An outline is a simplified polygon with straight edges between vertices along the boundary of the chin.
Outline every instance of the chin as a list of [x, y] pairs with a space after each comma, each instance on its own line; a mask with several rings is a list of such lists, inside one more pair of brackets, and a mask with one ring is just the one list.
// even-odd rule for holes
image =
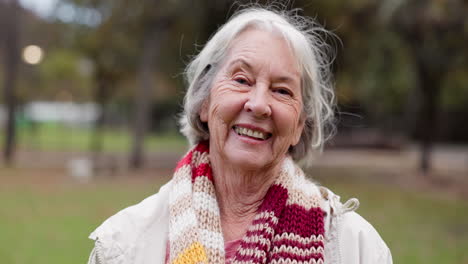
[[239, 169], [248, 170], [259, 170], [267, 168], [271, 163], [272, 161], [266, 159], [260, 155], [254, 155], [251, 153], [232, 153], [229, 155], [227, 155], [226, 160], [229, 163], [233, 166]]

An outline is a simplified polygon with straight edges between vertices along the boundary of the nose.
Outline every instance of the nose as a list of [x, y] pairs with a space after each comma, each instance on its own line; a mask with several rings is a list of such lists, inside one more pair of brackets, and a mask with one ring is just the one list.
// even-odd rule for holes
[[260, 118], [266, 118], [270, 116], [271, 114], [271, 108], [267, 91], [268, 91], [268, 87], [256, 87], [250, 91], [248, 99], [244, 105], [244, 109], [248, 112], [252, 113], [255, 117]]

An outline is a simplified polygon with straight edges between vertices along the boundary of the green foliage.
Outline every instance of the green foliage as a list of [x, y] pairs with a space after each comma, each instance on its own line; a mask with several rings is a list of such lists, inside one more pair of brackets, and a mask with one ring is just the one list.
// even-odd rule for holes
[[452, 110], [467, 109], [468, 105], [468, 67], [466, 68], [459, 68], [449, 72], [445, 81], [442, 91], [442, 103], [445, 109]]
[[411, 62], [405, 49], [398, 37], [391, 33], [386, 33], [382, 34], [378, 34], [369, 40], [374, 48], [368, 51], [368, 56], [363, 56], [360, 61], [361, 66], [355, 71], [356, 79], [356, 89], [355, 94], [357, 100], [362, 102], [368, 109], [373, 109], [372, 114], [376, 119], [389, 115], [402, 114], [404, 110], [407, 100], [409, 91], [414, 85], [414, 81], [412, 81], [414, 73]]
[[[90, 75], [92, 69], [86, 69], [83, 67], [91, 67], [84, 57], [82, 57], [74, 51], [69, 49], [55, 49], [50, 52], [39, 66], [39, 70], [42, 84], [39, 91], [38, 90], [36, 99], [47, 98], [67, 99], [76, 101], [89, 100], [91, 95], [91, 89], [92, 85]], [[56, 98], [64, 93], [68, 93], [70, 97], [68, 98]]]
[[56, 50], [52, 52], [54, 53], [49, 54], [47, 59], [41, 66], [41, 73], [45, 78], [56, 79], [71, 79], [75, 78], [78, 74], [77, 64], [78, 60], [78, 55], [71, 53], [74, 51], [68, 50]]
[[[159, 49], [157, 61], [153, 70], [155, 74], [161, 72], [171, 77], [180, 73], [184, 65], [184, 60], [180, 55], [191, 53], [185, 51], [188, 45], [181, 45], [187, 43], [193, 48], [195, 27], [199, 26], [197, 16], [201, 9], [194, 3], [189, 4], [178, 1], [126, 1], [122, 0], [110, 1], [80, 0], [62, 0], [59, 4], [71, 5], [76, 8], [83, 7], [90, 8], [98, 12], [103, 20], [94, 27], [81, 26], [73, 27], [73, 36], [75, 43], [74, 49], [93, 60], [96, 69], [94, 78], [96, 82], [103, 82], [111, 85], [113, 89], [109, 89], [107, 97], [109, 101], [116, 99], [132, 102], [135, 85], [141, 85], [136, 81], [141, 67], [141, 63], [144, 58], [143, 47], [144, 43], [156, 31], [160, 31], [160, 37], [165, 32], [169, 32], [169, 37], [162, 39], [154, 49]], [[166, 89], [159, 82], [155, 82], [154, 88], [156, 92]], [[180, 95], [175, 88], [168, 96]], [[168, 87], [176, 87], [181, 83], [171, 80], [173, 84]], [[130, 96], [115, 98], [120, 94], [124, 94]], [[183, 44], [181, 40], [188, 41]], [[156, 99], [156, 95], [151, 98]]]
[[[434, 74], [429, 74], [442, 81], [440, 98], [443, 111], [463, 108], [468, 99], [466, 90], [468, 57], [468, 17], [464, 13], [466, 2], [460, 0], [448, 1], [396, 1], [354, 0], [350, 1], [330, 0], [309, 2], [303, 0], [285, 3], [292, 8], [303, 8], [300, 13], [314, 18], [339, 37], [342, 42], [330, 43], [337, 49], [337, 58], [333, 67], [336, 71], [336, 87], [339, 103], [344, 107], [350, 102], [360, 108], [362, 113], [368, 113], [376, 126], [386, 119], [399, 119], [403, 115], [410, 115], [408, 106], [420, 104], [421, 97], [413, 91], [421, 89], [418, 68], [422, 64]], [[142, 84], [139, 77], [142, 67], [144, 45], [153, 32], [166, 32], [156, 48], [161, 52], [154, 61], [152, 93], [148, 95], [154, 103], [164, 100], [181, 100], [185, 88], [181, 73], [190, 56], [197, 53], [213, 32], [221, 25], [238, 6], [229, 0], [217, 1], [139, 1], [59, 0], [58, 5], [95, 10], [101, 18], [99, 23], [92, 26], [76, 23], [64, 24], [60, 23], [44, 24], [53, 33], [50, 42], [60, 44], [49, 45], [43, 65], [39, 65], [39, 74], [30, 78], [21, 78], [21, 98], [33, 98], [56, 99], [60, 90], [70, 90], [75, 98], [92, 99], [98, 86], [106, 85], [105, 103], [117, 103], [132, 106], [136, 87]], [[75, 65], [84, 58], [88, 58], [94, 67], [93, 76], [84, 77], [77, 74]], [[30, 68], [25, 71], [32, 74]], [[272, 1], [257, 1], [263, 3]]]

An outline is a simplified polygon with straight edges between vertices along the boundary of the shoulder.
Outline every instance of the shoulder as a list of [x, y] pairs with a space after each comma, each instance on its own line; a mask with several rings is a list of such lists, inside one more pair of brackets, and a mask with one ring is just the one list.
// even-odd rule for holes
[[340, 241], [340, 250], [344, 259], [359, 259], [359, 263], [392, 263], [392, 260], [390, 251], [386, 244], [379, 234], [371, 224], [356, 212], [352, 211], [352, 212], [343, 213], [339, 235]]
[[149, 222], [151, 222], [160, 218], [164, 215], [162, 211], [165, 211], [167, 206], [166, 201], [168, 200], [171, 181], [161, 187], [158, 193], [152, 195], [146, 198], [139, 203], [126, 208], [120, 211], [103, 222], [90, 236], [91, 239], [99, 235], [105, 235], [110, 232], [113, 233], [125, 230], [134, 230], [139, 227], [144, 227]]
[[154, 234], [155, 229], [164, 232], [164, 224], [160, 224], [167, 220], [169, 214], [167, 205], [171, 181], [160, 188], [159, 192], [148, 197], [139, 203], [135, 205], [126, 208], [120, 211], [106, 220], [95, 230], [90, 234], [89, 238], [98, 242], [102, 245], [102, 249], [107, 252], [100, 252], [110, 258], [122, 255], [137, 241], [142, 240], [146, 233], [150, 232]]
[[359, 201], [353, 198], [342, 204], [340, 201], [340, 197], [324, 187], [320, 187], [322, 195], [325, 199], [328, 206], [327, 218], [327, 223], [329, 238], [329, 245], [333, 252], [330, 252], [332, 258], [337, 260], [331, 263], [343, 263], [352, 264], [357, 263], [361, 264], [382, 263], [387, 264], [392, 263], [391, 253], [384, 241], [374, 227], [365, 219], [355, 211], [359, 205]]
[[383, 242], [380, 236], [373, 226], [365, 219], [360, 215], [353, 211], [343, 213], [341, 223], [341, 232], [345, 237], [349, 237], [351, 238], [355, 237], [361, 239], [371, 240], [375, 242]]

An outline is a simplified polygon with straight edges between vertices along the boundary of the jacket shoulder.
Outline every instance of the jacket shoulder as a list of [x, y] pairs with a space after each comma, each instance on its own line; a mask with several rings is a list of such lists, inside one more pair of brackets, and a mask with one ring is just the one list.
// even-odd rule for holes
[[362, 264], [372, 264], [376, 263], [389, 264], [393, 263], [390, 251], [385, 243], [373, 226], [365, 219], [355, 211], [359, 206], [359, 201], [355, 198], [351, 198], [343, 204], [340, 200], [340, 196], [336, 195], [326, 187], [320, 186], [320, 190], [324, 203], [323, 207], [327, 215], [325, 224], [325, 228], [328, 232], [326, 253], [331, 263]]
[[139, 203], [124, 209], [120, 211], [106, 220], [95, 230], [90, 234], [89, 238], [104, 246], [101, 248], [107, 252], [100, 252], [100, 255], [104, 255], [107, 259], [123, 255], [131, 247], [134, 242], [144, 236], [146, 232], [153, 228], [157, 224], [166, 220], [168, 215], [167, 200], [168, 200], [171, 181], [160, 188], [159, 192], [148, 197]]
[[357, 261], [349, 263], [359, 263], [363, 264], [380, 263], [388, 264], [392, 263], [392, 259], [390, 251], [384, 241], [374, 227], [365, 219], [357, 213], [353, 211], [347, 212], [342, 215], [340, 230], [339, 235], [341, 255], [342, 259], [355, 260]]

